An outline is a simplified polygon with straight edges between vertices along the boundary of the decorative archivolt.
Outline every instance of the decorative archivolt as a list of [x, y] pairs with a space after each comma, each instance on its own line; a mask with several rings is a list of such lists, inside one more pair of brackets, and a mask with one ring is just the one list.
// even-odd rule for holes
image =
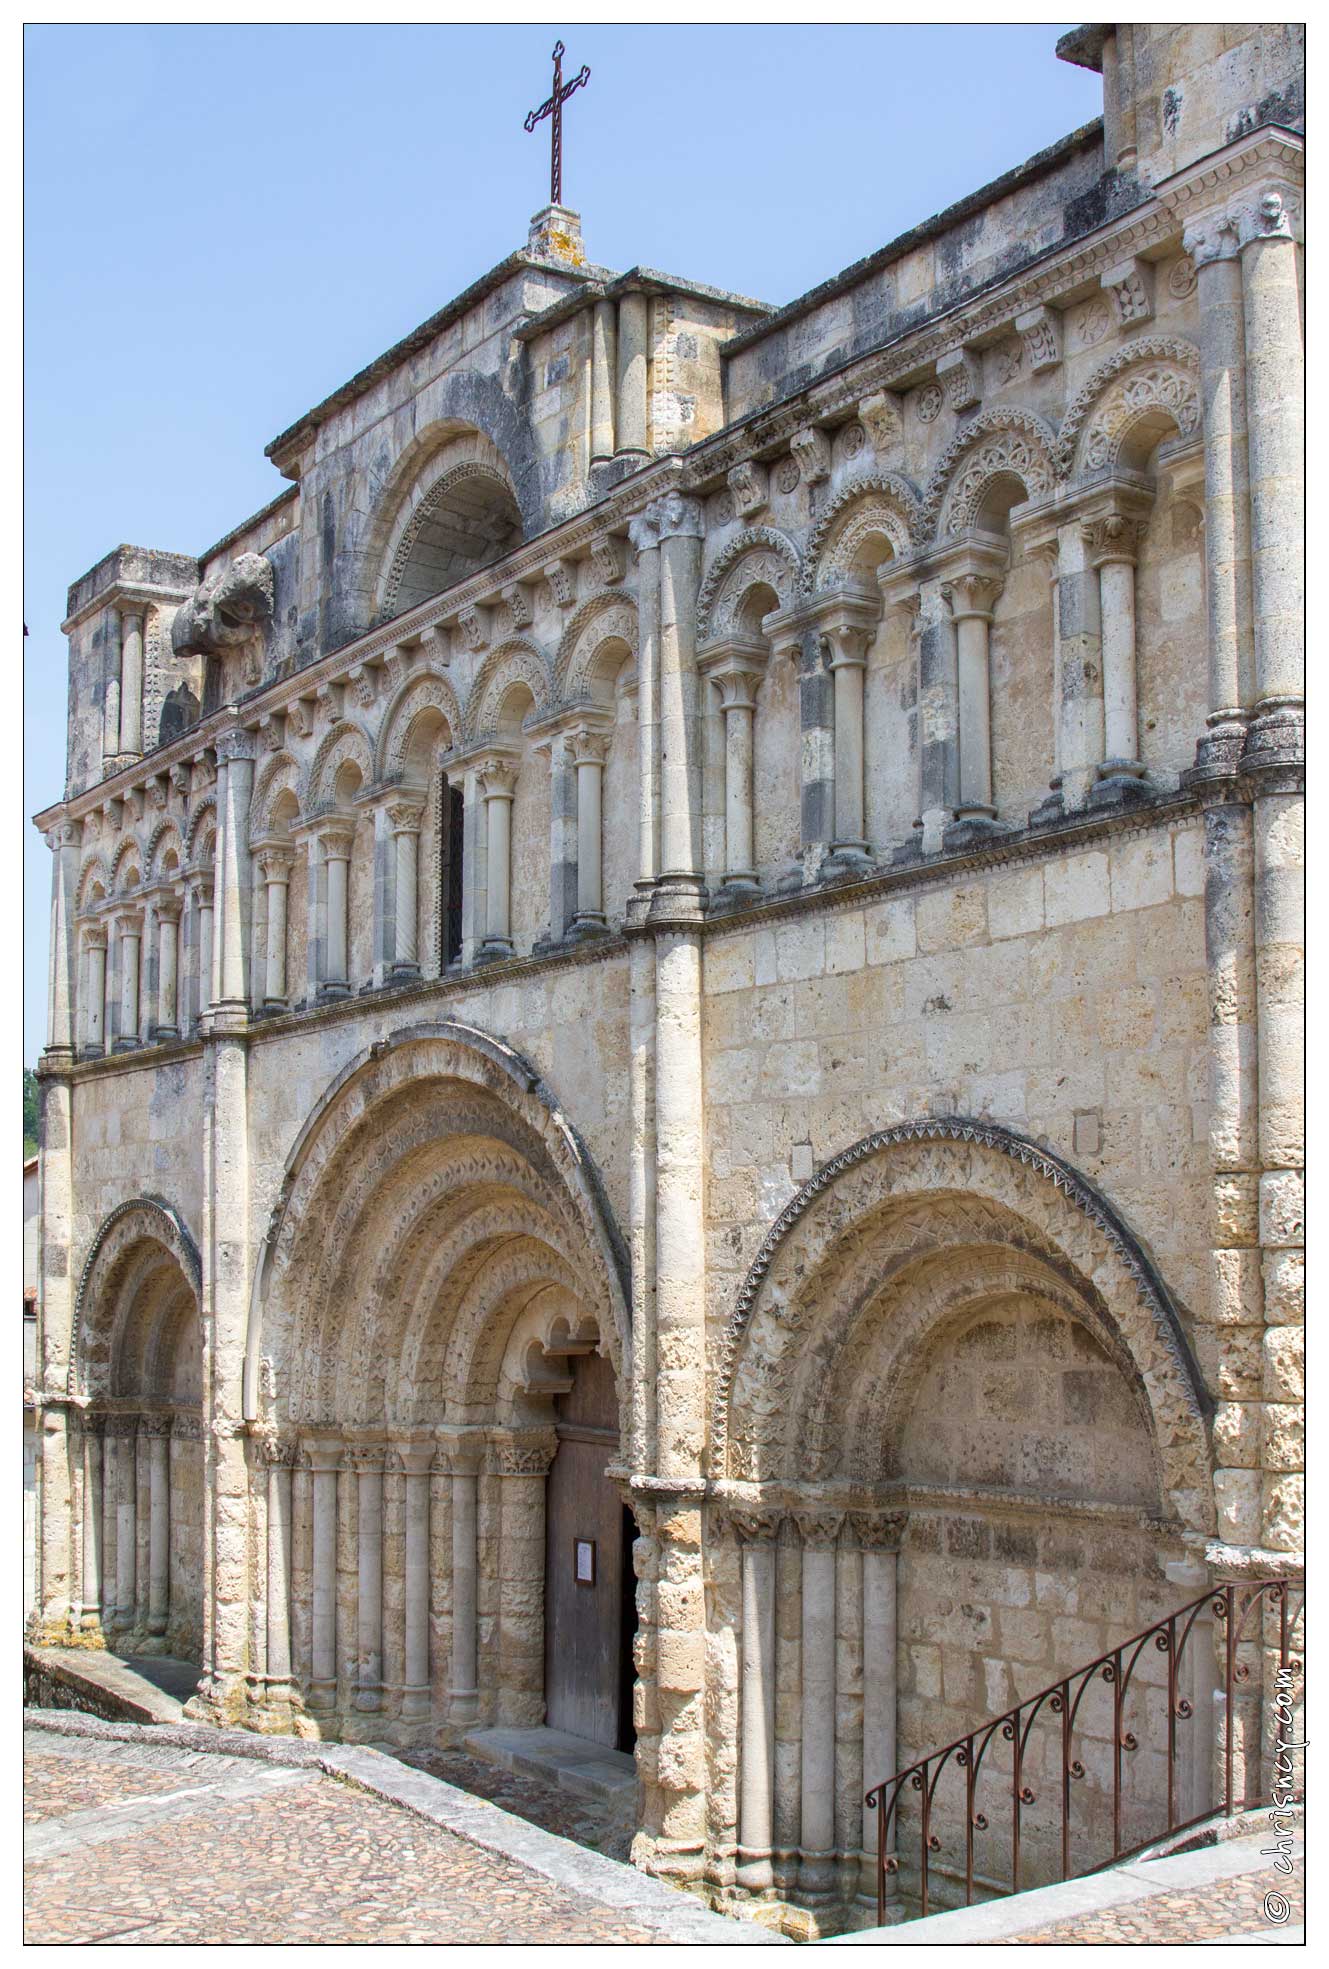
[[894, 556], [906, 556], [917, 542], [921, 506], [915, 487], [902, 474], [886, 473], [855, 477], [830, 503], [809, 538], [802, 582], [807, 593], [847, 582], [868, 541], [885, 538]]
[[145, 857], [145, 866], [148, 876], [153, 879], [161, 876], [167, 855], [173, 850], [178, 864], [183, 865], [184, 855], [184, 845], [177, 822], [171, 817], [160, 819], [148, 839]]
[[76, 908], [81, 913], [89, 907], [91, 888], [99, 883], [105, 896], [111, 894], [111, 876], [104, 858], [100, 852], [95, 852], [82, 863], [76, 888]]
[[89, 1249], [75, 1297], [66, 1390], [71, 1398], [88, 1391], [86, 1385], [91, 1341], [95, 1338], [109, 1357], [111, 1326], [116, 1313], [114, 1283], [136, 1249], [146, 1244], [157, 1249], [174, 1262], [197, 1301], [201, 1285], [201, 1266], [197, 1246], [181, 1215], [169, 1204], [157, 1198], [139, 1197], [120, 1204], [102, 1222]]
[[[626, 1253], [593, 1162], [533, 1067], [505, 1042], [457, 1021], [411, 1027], [372, 1045], [334, 1079], [293, 1144], [254, 1278], [245, 1366], [245, 1417], [256, 1418], [262, 1359], [272, 1358], [288, 1393], [299, 1362], [298, 1321], [309, 1319], [311, 1306], [331, 1307], [360, 1338], [363, 1315], [348, 1261], [352, 1242], [370, 1251], [390, 1234], [393, 1210], [376, 1231], [372, 1219], [377, 1199], [397, 1195], [396, 1214], [420, 1223], [415, 1194], [437, 1181], [439, 1216], [402, 1283], [407, 1301], [423, 1305], [434, 1288], [418, 1268], [436, 1262], [450, 1235], [447, 1212], [453, 1212], [458, 1254], [476, 1246], [474, 1213], [512, 1183], [516, 1158], [525, 1165], [518, 1184], [538, 1205], [592, 1308], [614, 1327], [616, 1364], [624, 1374], [631, 1355]], [[412, 1116], [431, 1089], [447, 1089], [458, 1114], [459, 1132], [415, 1127]], [[452, 1290], [465, 1283], [455, 1264], [449, 1268]], [[503, 1245], [502, 1225], [482, 1243]], [[371, 1273], [357, 1275], [363, 1299]]]
[[1056, 434], [1041, 416], [1023, 409], [1003, 407], [977, 413], [943, 451], [924, 493], [920, 518], [920, 539], [947, 538], [971, 528], [993, 483], [1001, 479], [1014, 477], [1022, 484], [1027, 498], [1037, 497], [1051, 490], [1056, 478]]
[[575, 701], [592, 693], [606, 643], [622, 643], [635, 661], [638, 650], [638, 622], [635, 601], [624, 593], [602, 593], [591, 597], [577, 608], [562, 637], [554, 664], [554, 693], [556, 701]]
[[302, 814], [309, 815], [318, 808], [333, 805], [335, 781], [344, 764], [353, 764], [359, 772], [362, 785], [369, 785], [373, 771], [373, 758], [369, 741], [363, 729], [352, 721], [344, 720], [333, 726], [324, 737], [306, 771], [300, 790], [299, 803]]
[[786, 1206], [764, 1239], [738, 1296], [720, 1351], [711, 1426], [711, 1469], [715, 1478], [741, 1476], [781, 1455], [791, 1413], [801, 1414], [835, 1373], [841, 1352], [854, 1341], [856, 1322], [893, 1272], [946, 1253], [961, 1257], [969, 1249], [1003, 1253], [1006, 1264], [1035, 1264], [1057, 1292], [1069, 1291], [1077, 1308], [1144, 1389], [1170, 1505], [1184, 1521], [1206, 1528], [1211, 1511], [1206, 1424], [1210, 1406], [1168, 1289], [1134, 1237], [1100, 1193], [1052, 1153], [998, 1125], [958, 1118], [907, 1123], [866, 1137], [835, 1157]]
[[387, 709], [380, 726], [374, 761], [374, 778], [381, 782], [405, 771], [413, 726], [422, 713], [431, 711], [440, 714], [447, 726], [449, 746], [456, 743], [462, 731], [462, 716], [459, 702], [450, 680], [433, 672], [406, 680]]
[[777, 596], [781, 609], [789, 606], [798, 595], [803, 563], [792, 541], [777, 528], [762, 526], [745, 528], [726, 545], [704, 577], [699, 594], [697, 615], [699, 641], [706, 644], [736, 629], [749, 595], [758, 585], [770, 588]]
[[136, 835], [130, 835], [119, 844], [115, 851], [111, 868], [112, 886], [116, 893], [124, 893], [141, 883], [144, 858], [141, 845]]
[[1068, 407], [1057, 440], [1058, 467], [1062, 477], [1112, 466], [1120, 461], [1121, 447], [1133, 426], [1143, 419], [1167, 416], [1184, 437], [1199, 430], [1202, 417], [1198, 350], [1186, 340], [1173, 337], [1146, 337], [1126, 344], [1097, 367]]
[[535, 646], [518, 639], [504, 643], [489, 653], [478, 671], [467, 698], [465, 720], [465, 736], [472, 741], [496, 733], [503, 699], [515, 684], [524, 685], [534, 701], [534, 715], [541, 715], [548, 709], [551, 698], [551, 681], [547, 663]]
[[257, 777], [251, 802], [250, 829], [251, 842], [261, 840], [276, 831], [275, 808], [282, 795], [288, 793], [299, 803], [299, 765], [290, 753], [282, 752], [265, 761]]
[[214, 791], [200, 799], [189, 814], [185, 832], [186, 865], [192, 868], [199, 865], [201, 852], [210, 828], [215, 836], [216, 822], [216, 797]]

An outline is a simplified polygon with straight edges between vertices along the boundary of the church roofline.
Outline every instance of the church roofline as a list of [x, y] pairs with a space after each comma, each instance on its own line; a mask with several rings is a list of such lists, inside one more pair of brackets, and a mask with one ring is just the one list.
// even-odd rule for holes
[[283, 505], [293, 501], [299, 496], [299, 484], [292, 483], [287, 485], [269, 502], [230, 530], [198, 556], [200, 566], [232, 545], [236, 540], [274, 514]]
[[597, 268], [591, 283], [576, 292], [562, 297], [514, 329], [514, 339], [525, 342], [532, 340], [596, 300], [637, 292], [652, 294], [672, 293], [712, 302], [765, 319], [776, 312], [775, 306], [731, 291], [638, 265], [617, 276]]
[[833, 300], [920, 245], [938, 236], [997, 200], [1047, 173], [1068, 158], [1102, 142], [1103, 122], [1098, 117], [927, 220], [915, 226], [779, 309], [773, 315], [738, 332], [722, 346], [725, 359], [748, 349], [768, 335]]
[[265, 455], [284, 469], [279, 453], [288, 453], [302, 438], [313, 433], [330, 416], [367, 393], [406, 358], [420, 350], [517, 272], [528, 271], [561, 277], [582, 286], [593, 280], [613, 278], [608, 269], [555, 263], [521, 249], [509, 255], [424, 322], [385, 351], [304, 414], [265, 446]]

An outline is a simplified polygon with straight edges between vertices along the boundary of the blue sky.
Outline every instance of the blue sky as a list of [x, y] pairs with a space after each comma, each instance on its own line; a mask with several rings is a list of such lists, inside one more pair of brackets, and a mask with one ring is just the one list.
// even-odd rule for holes
[[[25, 809], [30, 815], [63, 791], [66, 645], [60, 630], [67, 586], [120, 541], [196, 553], [282, 490], [263, 444], [524, 240], [529, 217], [547, 198], [548, 138], [523, 132], [522, 117], [548, 95], [552, 42], [563, 33], [568, 74], [589, 62], [593, 77], [566, 112], [564, 200], [581, 212], [588, 256], [615, 269], [643, 263], [781, 304], [1100, 113], [1100, 79], [1054, 60], [1060, 26], [626, 27], [29, 27], [25, 35]], [[25, 842], [25, 1063], [33, 1064], [44, 1041], [50, 856], [31, 827]]]

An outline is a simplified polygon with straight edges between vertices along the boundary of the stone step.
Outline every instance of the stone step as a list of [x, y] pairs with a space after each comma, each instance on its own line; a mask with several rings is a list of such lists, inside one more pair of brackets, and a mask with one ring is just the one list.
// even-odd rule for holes
[[109, 1720], [153, 1724], [175, 1724], [183, 1720], [183, 1706], [198, 1685], [199, 1666], [167, 1656], [121, 1657], [103, 1649], [40, 1649], [24, 1644], [25, 1700], [36, 1707], [73, 1709]]
[[503, 1768], [560, 1785], [576, 1795], [631, 1809], [635, 1802], [637, 1780], [634, 1757], [552, 1728], [494, 1728], [476, 1731], [465, 1737], [462, 1747], [475, 1756]]

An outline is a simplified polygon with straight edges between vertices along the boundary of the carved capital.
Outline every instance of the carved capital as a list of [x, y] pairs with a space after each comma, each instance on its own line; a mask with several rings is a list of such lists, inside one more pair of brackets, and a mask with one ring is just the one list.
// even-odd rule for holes
[[352, 853], [354, 833], [353, 824], [341, 816], [336, 819], [324, 822], [317, 830], [317, 838], [321, 841], [326, 859], [350, 861]]
[[495, 1466], [501, 1477], [543, 1477], [547, 1472], [557, 1451], [557, 1439], [553, 1431], [540, 1431], [528, 1434], [512, 1435], [496, 1443], [494, 1447]]
[[1240, 229], [1236, 217], [1225, 211], [1208, 213], [1187, 225], [1183, 235], [1183, 247], [1198, 270], [1220, 261], [1237, 259], [1240, 249]]
[[294, 850], [287, 846], [263, 846], [256, 851], [255, 860], [264, 881], [270, 885], [288, 883], [294, 861]]
[[305, 1438], [300, 1441], [298, 1455], [299, 1465], [314, 1474], [334, 1474], [342, 1468], [344, 1445], [336, 1437], [318, 1436]]
[[670, 492], [657, 502], [659, 535], [662, 542], [670, 537], [683, 536], [702, 538], [705, 530], [702, 506], [698, 500], [677, 492]]
[[399, 799], [390, 803], [386, 809], [388, 821], [394, 835], [405, 833], [416, 834], [420, 831], [424, 814], [424, 802], [420, 800]]
[[850, 1522], [853, 1538], [863, 1551], [884, 1551], [897, 1552], [900, 1548], [907, 1522], [907, 1514], [900, 1512], [873, 1513], [851, 1513]]
[[256, 753], [256, 735], [247, 731], [236, 729], [222, 734], [215, 743], [218, 762], [227, 764], [254, 760]]
[[798, 465], [801, 479], [808, 485], [819, 483], [829, 476], [831, 464], [831, 444], [826, 432], [810, 425], [794, 433], [790, 441], [790, 451]]
[[1134, 563], [1139, 547], [1147, 530], [1147, 518], [1113, 510], [1085, 520], [1081, 527], [1081, 532], [1095, 566], [1115, 561]]
[[1154, 311], [1154, 269], [1150, 263], [1137, 257], [1131, 257], [1103, 271], [1100, 277], [1101, 286], [1111, 297], [1118, 328], [1126, 328], [1152, 319]]
[[746, 519], [751, 518], [762, 511], [768, 503], [768, 475], [766, 467], [758, 462], [748, 460], [734, 465], [727, 474], [727, 483], [733, 498], [736, 515]]
[[510, 757], [499, 755], [490, 755], [478, 761], [476, 769], [482, 796], [486, 799], [495, 798], [510, 799], [514, 797], [518, 771], [518, 762]]
[[343, 1456], [343, 1467], [359, 1476], [372, 1476], [383, 1472], [386, 1460], [386, 1446], [381, 1443], [351, 1445], [345, 1450]]
[[1292, 242], [1295, 236], [1293, 226], [1295, 214], [1292, 206], [1282, 190], [1270, 187], [1249, 203], [1238, 208], [1236, 216], [1242, 248], [1259, 240], [1278, 239]]
[[79, 843], [80, 830], [76, 822], [63, 821], [56, 824], [46, 832], [44, 838], [48, 847], [54, 854], [65, 848], [75, 846]]
[[804, 1547], [810, 1549], [823, 1549], [835, 1546], [845, 1519], [845, 1513], [841, 1511], [800, 1512], [794, 1513], [794, 1519]]
[[573, 763], [577, 766], [586, 765], [603, 766], [609, 749], [610, 734], [585, 724], [576, 727], [567, 735]]
[[982, 397], [982, 365], [980, 357], [976, 351], [962, 347], [946, 353], [936, 361], [936, 378], [944, 392], [947, 404], [952, 411], [958, 413], [979, 403]]
[[989, 619], [1004, 586], [1001, 576], [976, 573], [961, 573], [952, 577], [949, 583], [952, 614], [957, 621], [971, 617]]
[[738, 1539], [745, 1545], [771, 1545], [777, 1540], [785, 1514], [782, 1510], [730, 1505], [728, 1512], [729, 1520]]
[[401, 1443], [391, 1446], [390, 1467], [403, 1473], [409, 1477], [423, 1478], [429, 1476], [435, 1466], [435, 1445], [431, 1442], [421, 1443]]
[[638, 556], [659, 548], [659, 515], [655, 501], [644, 512], [635, 516], [628, 523], [628, 537], [633, 550]]

